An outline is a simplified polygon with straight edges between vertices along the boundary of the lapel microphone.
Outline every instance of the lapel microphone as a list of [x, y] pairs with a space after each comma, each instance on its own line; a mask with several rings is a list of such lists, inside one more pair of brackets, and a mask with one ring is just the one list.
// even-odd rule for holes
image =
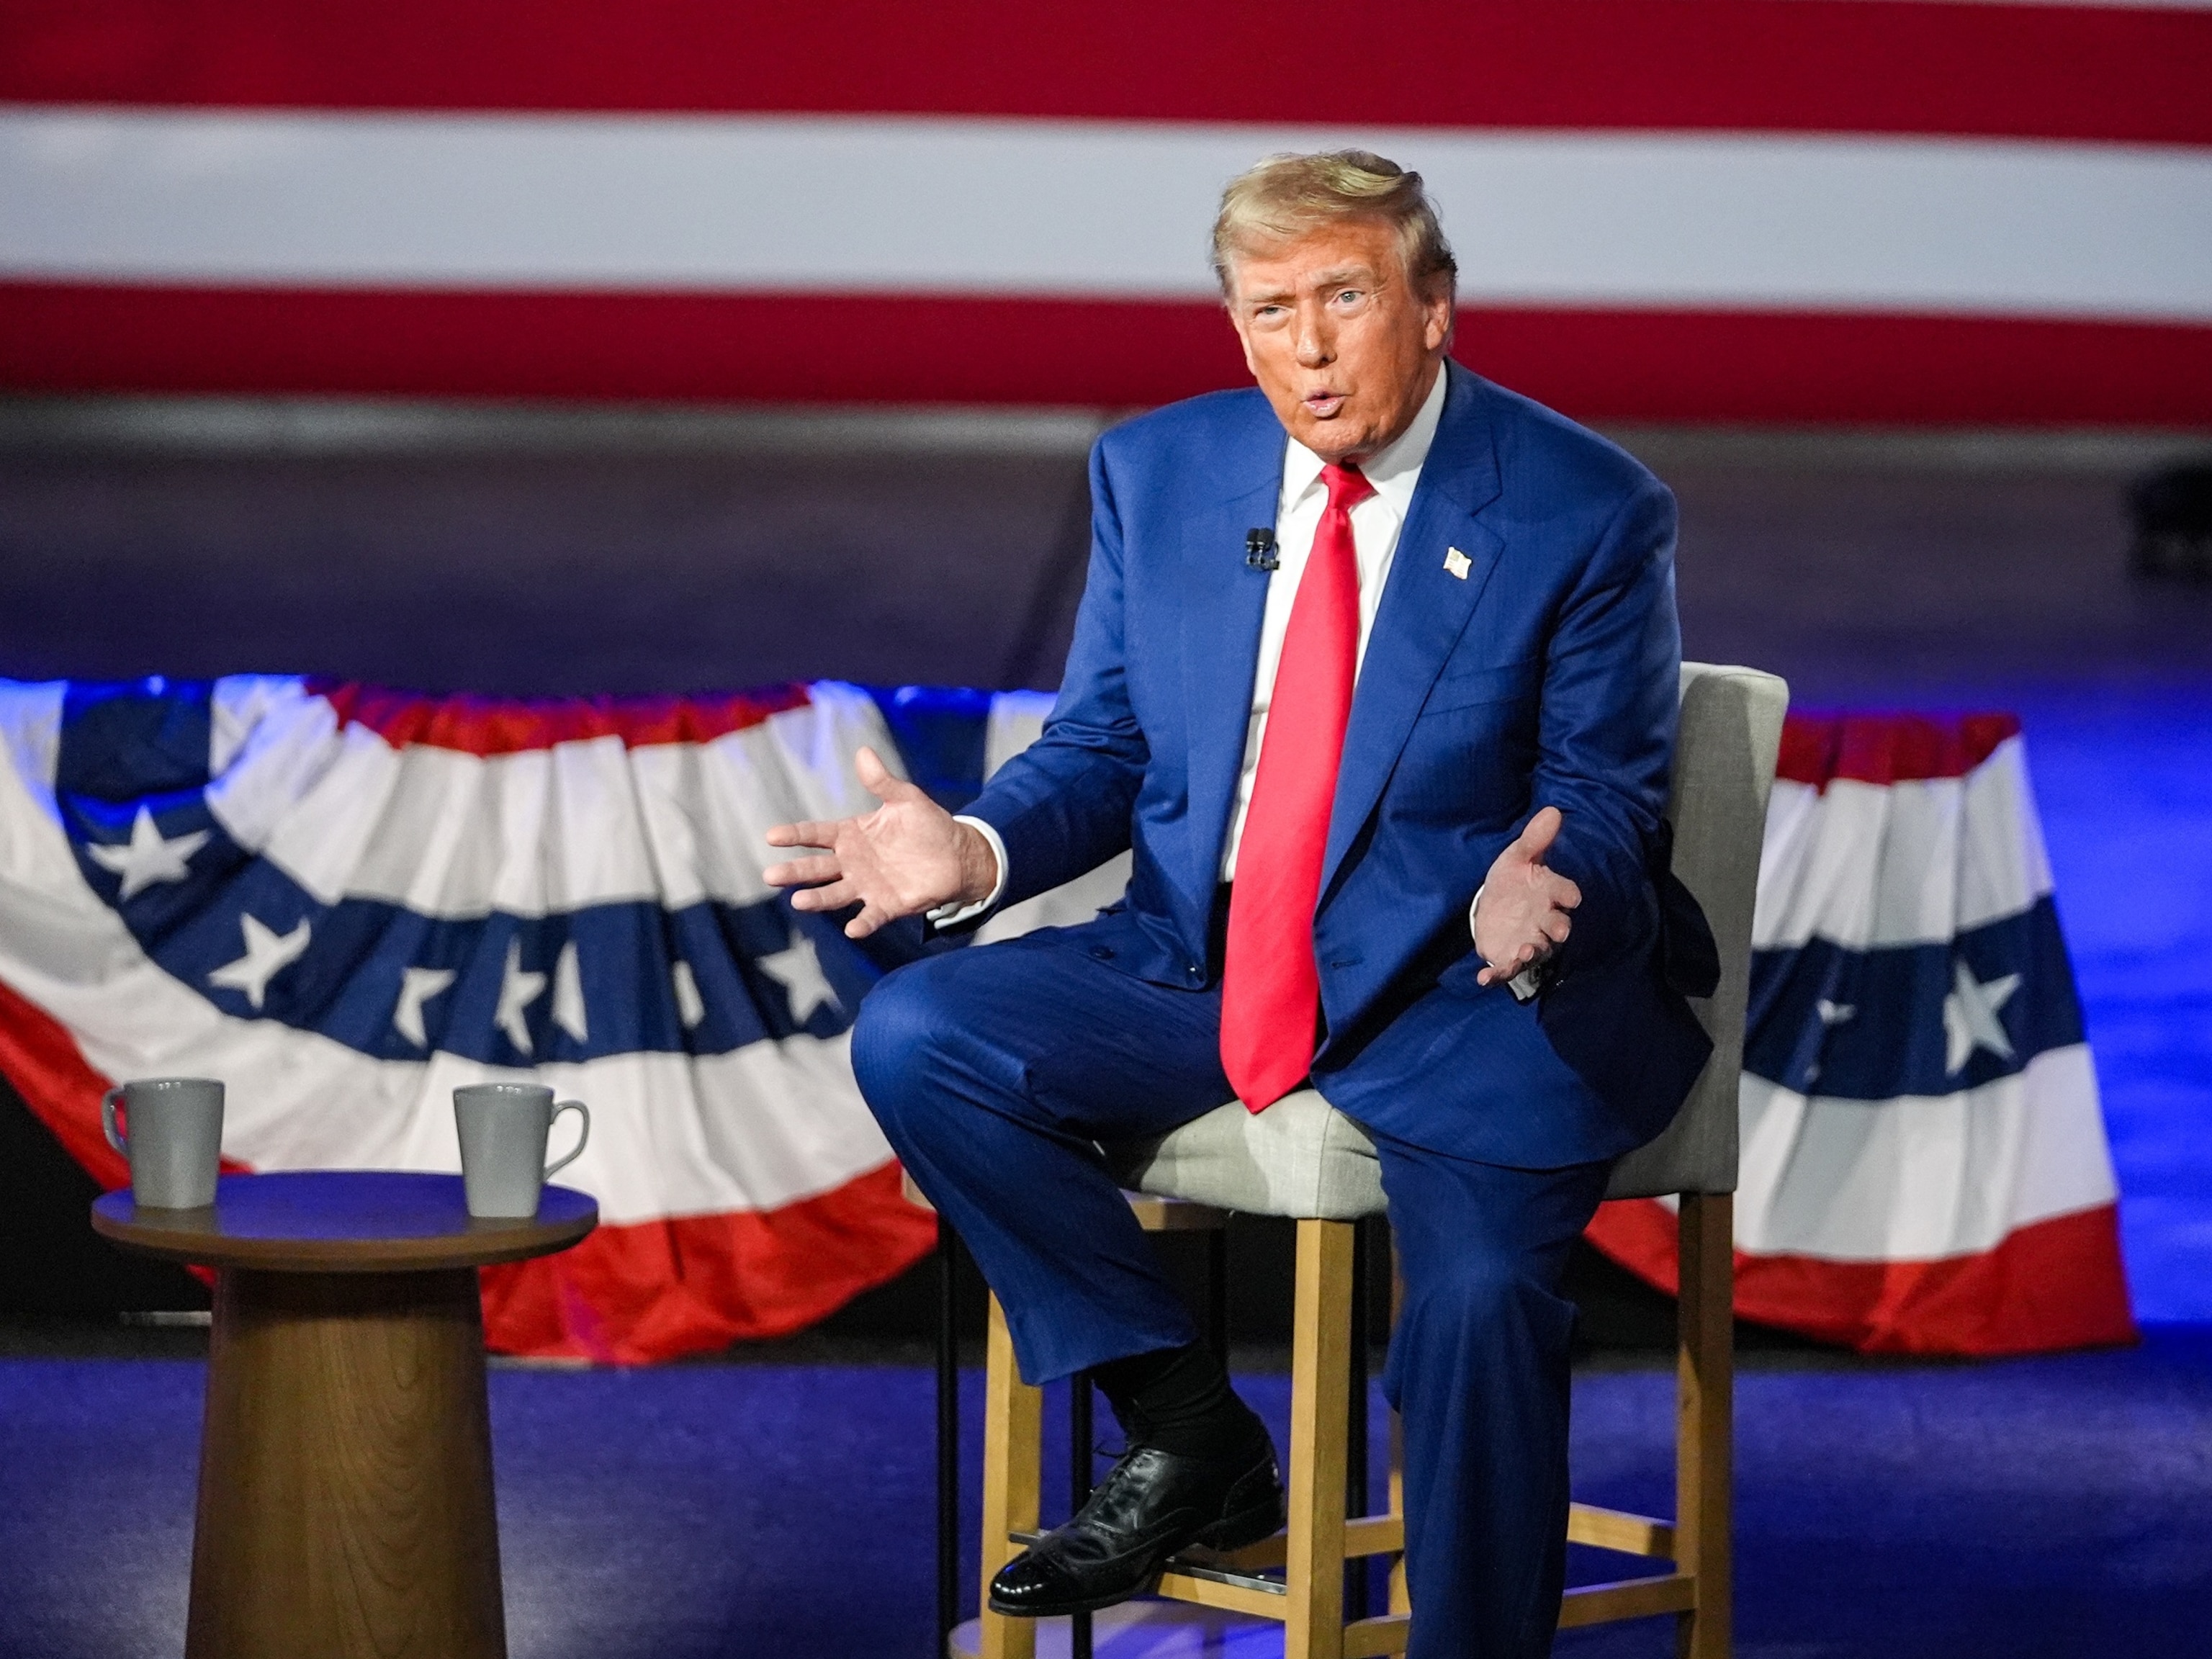
[[1248, 530], [1245, 540], [1245, 563], [1249, 568], [1272, 573], [1279, 568], [1276, 539], [1272, 527], [1260, 526]]

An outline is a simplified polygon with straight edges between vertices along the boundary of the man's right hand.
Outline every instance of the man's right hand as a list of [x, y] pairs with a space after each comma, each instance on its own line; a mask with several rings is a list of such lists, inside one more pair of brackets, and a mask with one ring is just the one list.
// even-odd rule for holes
[[1528, 967], [1547, 957], [1568, 938], [1571, 926], [1571, 912], [1581, 903], [1581, 891], [1575, 883], [1543, 863], [1564, 823], [1563, 815], [1556, 807], [1546, 806], [1534, 814], [1519, 837], [1498, 854], [1480, 891], [1473, 920], [1474, 945], [1486, 964], [1476, 977], [1481, 985], [1510, 981]]
[[872, 750], [862, 746], [855, 755], [858, 779], [883, 804], [866, 815], [835, 821], [813, 821], [776, 826], [765, 837], [772, 847], [822, 848], [825, 851], [768, 867], [763, 878], [775, 887], [792, 888], [794, 909], [830, 912], [859, 902], [862, 908], [845, 927], [846, 936], [860, 939], [893, 921], [953, 903], [974, 903], [987, 898], [997, 884], [996, 859], [987, 839], [969, 824], [961, 823], [913, 783], [894, 777]]

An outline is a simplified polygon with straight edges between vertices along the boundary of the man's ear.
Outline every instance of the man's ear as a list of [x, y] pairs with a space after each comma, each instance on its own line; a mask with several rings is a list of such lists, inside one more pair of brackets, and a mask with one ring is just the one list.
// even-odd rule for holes
[[1260, 377], [1258, 369], [1254, 359], [1250, 339], [1243, 320], [1235, 308], [1233, 301], [1224, 299], [1223, 309], [1237, 335], [1248, 371], [1256, 382]]
[[1448, 349], [1455, 331], [1455, 298], [1449, 276], [1437, 279], [1436, 288], [1425, 302], [1425, 343], [1426, 349], [1432, 351]]

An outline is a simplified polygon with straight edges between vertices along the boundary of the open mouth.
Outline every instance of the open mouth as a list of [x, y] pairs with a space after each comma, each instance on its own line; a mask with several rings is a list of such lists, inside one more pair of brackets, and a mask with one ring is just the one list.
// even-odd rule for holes
[[1309, 413], [1317, 418], [1329, 418], [1340, 411], [1346, 399], [1343, 394], [1322, 392], [1316, 392], [1306, 395], [1301, 401]]

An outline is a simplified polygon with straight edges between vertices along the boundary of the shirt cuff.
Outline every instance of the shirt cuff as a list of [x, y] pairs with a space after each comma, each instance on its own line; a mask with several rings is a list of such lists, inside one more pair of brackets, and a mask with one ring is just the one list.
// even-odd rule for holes
[[[1543, 963], [1532, 963], [1505, 983], [1517, 1001], [1526, 1003], [1539, 994], [1543, 987], [1541, 970]], [[1471, 939], [1474, 933], [1476, 911], [1483, 889], [1479, 887], [1468, 911], [1468, 922]]]
[[977, 918], [996, 905], [1006, 890], [1008, 872], [1008, 860], [1003, 840], [994, 827], [984, 820], [967, 815], [956, 815], [954, 822], [973, 828], [984, 837], [993, 854], [997, 874], [992, 890], [984, 899], [964, 905], [951, 901], [927, 912], [925, 918], [933, 927], [942, 929], [957, 926]]

